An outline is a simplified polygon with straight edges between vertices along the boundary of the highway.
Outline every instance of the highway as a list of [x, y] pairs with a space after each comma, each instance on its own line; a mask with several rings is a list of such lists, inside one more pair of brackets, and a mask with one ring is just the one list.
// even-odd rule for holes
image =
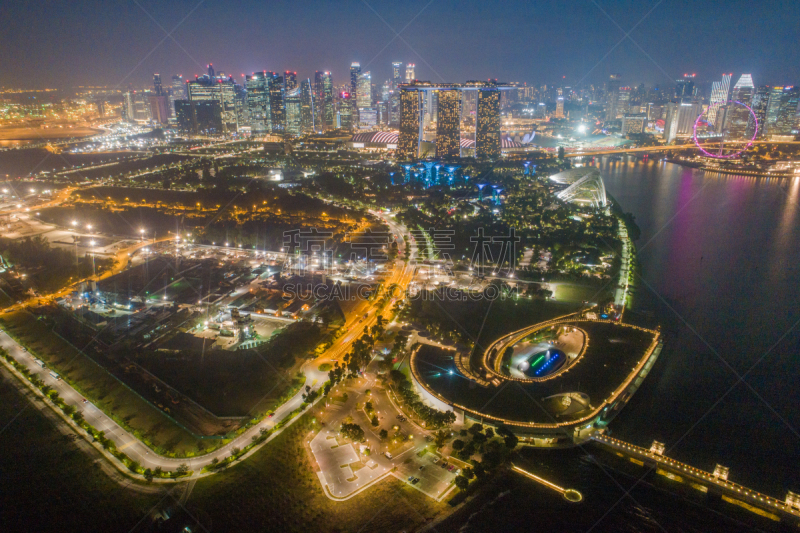
[[[82, 412], [86, 421], [100, 431], [104, 431], [106, 437], [113, 441], [118, 449], [145, 468], [154, 469], [158, 467], [165, 471], [173, 471], [184, 462], [194, 473], [192, 478], [205, 476], [199, 472], [205, 466], [211, 464], [214, 459], [221, 460], [231, 455], [231, 450], [235, 447], [242, 449], [252, 442], [252, 437], [257, 436], [262, 428], [270, 429], [303, 404], [304, 387], [294, 396], [275, 410], [273, 415], [252, 427], [223, 447], [202, 456], [190, 458], [171, 458], [158, 455], [100, 410], [89, 402], [84, 403], [81, 395], [65, 382], [52, 376], [49, 372], [44, 371], [27, 351], [3, 331], [0, 331], [0, 346], [32, 372], [40, 376], [46, 384], [52, 387], [67, 404], [73, 405]], [[376, 323], [378, 314], [372, 310], [373, 303], [363, 302], [346, 322], [349, 331], [334, 342], [332, 346], [318, 358], [306, 364], [302, 369], [306, 377], [306, 385], [319, 389], [327, 380], [327, 373], [318, 370], [320, 365], [341, 359], [361, 335]], [[396, 261], [401, 267], [395, 267], [383, 286], [383, 291], [395, 282], [402, 291], [406, 290], [413, 276], [414, 270], [413, 260], [406, 263]], [[393, 233], [405, 235], [405, 228], [387, 216], [375, 213], [389, 225]], [[152, 245], [152, 242], [141, 242], [132, 247], [119, 251], [118, 256], [125, 259], [130, 250]], [[391, 307], [391, 303], [380, 313], [385, 317], [389, 315]], [[407, 243], [399, 242], [399, 254], [403, 253]], [[270, 439], [253, 449], [251, 453], [267, 443]], [[116, 467], [128, 471], [118, 462]], [[362, 320], [363, 314], [370, 314], [367, 318]], [[372, 301], [379, 301], [380, 295]], [[104, 276], [112, 275], [109, 271]], [[10, 366], [3, 362], [11, 370]]]

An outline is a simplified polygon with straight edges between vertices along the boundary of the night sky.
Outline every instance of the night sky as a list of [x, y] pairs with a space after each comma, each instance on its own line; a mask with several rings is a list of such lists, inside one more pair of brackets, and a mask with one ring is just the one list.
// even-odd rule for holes
[[[69, 87], [80, 85], [148, 86], [155, 71], [163, 76], [203, 74], [207, 62], [241, 81], [241, 74], [256, 70], [297, 71], [299, 77], [313, 77], [314, 70], [331, 70], [337, 85], [347, 81], [350, 61], [360, 61], [364, 70], [371, 70], [377, 86], [389, 77], [391, 61], [416, 62], [418, 79], [459, 82], [471, 79], [497, 78], [501, 80], [574, 86], [603, 82], [612, 71], [622, 73], [627, 84], [667, 85], [687, 71], [697, 73], [698, 81], [717, 79], [722, 72], [751, 73], [756, 84], [800, 84], [800, 48], [798, 44], [799, 1], [615, 1], [415, 0], [321, 1], [299, 0], [168, 0], [50, 0], [6, 0], [0, 10], [0, 86], [20, 88]], [[626, 40], [624, 34], [643, 19]], [[175, 28], [174, 41], [165, 34]]]

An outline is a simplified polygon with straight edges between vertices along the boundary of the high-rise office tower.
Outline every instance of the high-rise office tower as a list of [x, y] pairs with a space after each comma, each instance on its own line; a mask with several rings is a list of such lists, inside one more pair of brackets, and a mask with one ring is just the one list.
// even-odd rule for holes
[[380, 101], [388, 102], [390, 93], [392, 89], [392, 85], [391, 81], [387, 80], [381, 88]]
[[271, 78], [267, 77], [266, 72], [261, 71], [245, 76], [245, 84], [247, 92], [246, 99], [250, 126], [253, 133], [263, 134], [271, 131], [271, 111], [269, 103], [269, 83]]
[[420, 108], [420, 91], [413, 88], [402, 87], [400, 91], [400, 123], [397, 154], [397, 159], [403, 161], [413, 160], [419, 157], [419, 153], [421, 135]]
[[359, 62], [352, 62], [350, 68], [350, 88], [348, 94], [355, 97], [358, 93], [358, 88], [359, 78], [361, 74], [361, 67]]
[[616, 119], [618, 114], [618, 103], [621, 75], [617, 74], [611, 74], [608, 81], [606, 83], [606, 115], [605, 120], [608, 121]]
[[717, 108], [721, 106], [726, 105], [728, 101], [730, 82], [732, 74], [723, 74], [721, 81], [716, 81], [712, 83], [712, 88], [709, 106], [706, 117], [709, 124], [716, 126], [716, 120]]
[[688, 101], [695, 97], [695, 93], [694, 74], [684, 74], [683, 78], [676, 81], [674, 97], [677, 102]]
[[631, 108], [631, 101], [633, 90], [629, 87], [620, 87], [617, 95], [616, 110], [617, 118], [619, 118], [630, 112]]
[[399, 127], [400, 123], [400, 88], [395, 88], [390, 94], [388, 103], [389, 125], [393, 127]]
[[408, 83], [416, 79], [415, 72], [415, 64], [407, 64], [406, 69], [405, 75], [406, 83]]
[[323, 108], [324, 126], [326, 130], [331, 130], [335, 128], [335, 119], [334, 100], [332, 74], [328, 71], [327, 71], [322, 74], [322, 98], [321, 105]]
[[729, 137], [736, 139], [747, 138], [748, 123], [751, 118], [751, 114], [747, 108], [734, 102], [739, 102], [747, 106], [752, 106], [754, 87], [751, 74], [742, 74], [734, 86], [731, 93], [731, 103], [727, 113], [726, 130]]
[[460, 130], [461, 108], [461, 91], [457, 90], [441, 90], [436, 92], [438, 93], [438, 106], [436, 126], [436, 156], [440, 158], [452, 158], [459, 157], [460, 153]]
[[500, 157], [500, 101], [499, 90], [495, 89], [479, 89], [477, 103], [476, 146], [476, 158], [483, 158], [494, 159]]
[[358, 109], [363, 108], [371, 107], [372, 103], [372, 89], [371, 72], [364, 72], [359, 75], [357, 82], [356, 93], [355, 92]]
[[185, 100], [189, 98], [186, 92], [186, 83], [182, 76], [178, 75], [173, 75], [171, 80], [170, 103], [172, 110], [172, 116], [175, 117], [175, 106], [174, 102], [177, 100]]
[[[753, 103], [751, 107], [757, 121], [758, 133], [758, 137], [762, 137], [766, 135], [766, 118], [771, 86], [760, 86], [754, 91], [753, 98]], [[756, 127], [756, 123], [751, 115], [748, 121], [746, 137], [751, 138], [753, 135]]]
[[397, 89], [399, 85], [403, 82], [402, 73], [401, 75], [402, 66], [402, 62], [392, 62], [392, 80], [393, 84], [392, 89]]
[[324, 73], [320, 71], [315, 71], [315, 77], [313, 89], [314, 93], [314, 99], [315, 127], [315, 131], [320, 132], [325, 130], [324, 121], [324, 90], [323, 85]]
[[301, 97], [302, 129], [304, 133], [309, 133], [314, 131], [314, 123], [315, 119], [314, 112], [314, 96], [310, 79], [302, 80], [300, 87], [301, 91]]
[[187, 83], [189, 101], [207, 101], [211, 100], [219, 102], [220, 108], [220, 113], [223, 133], [237, 132], [238, 127], [235, 102], [236, 98], [235, 84], [231, 78], [225, 79], [220, 77], [214, 78], [205, 75]]
[[297, 136], [302, 133], [302, 103], [301, 90], [299, 87], [286, 91], [285, 97], [286, 133]]
[[339, 128], [346, 130], [352, 130], [354, 123], [354, 109], [355, 105], [353, 95], [347, 92], [342, 92], [339, 96]]
[[160, 74], [157, 73], [153, 75], [154, 94], [158, 96], [165, 94], [163, 89], [162, 82]]
[[765, 132], [769, 137], [780, 136], [790, 136], [796, 134], [798, 130], [798, 96], [800, 96], [800, 87], [788, 86], [777, 86], [770, 89], [767, 107]]
[[285, 95], [284, 78], [276, 73], [272, 72], [267, 72], [267, 76], [270, 77], [269, 86], [269, 98], [271, 114], [271, 131], [274, 133], [283, 133], [286, 128]]
[[154, 90], [148, 97], [150, 112], [150, 117], [156, 122], [162, 124], [168, 124], [170, 113], [169, 108], [170, 108], [167, 96], [164, 92], [160, 74], [154, 74], [153, 80], [154, 86]]
[[284, 84], [285, 92], [287, 93], [292, 90], [296, 89], [298, 87], [297, 78], [297, 72], [287, 71], [284, 74]]
[[207, 73], [210, 78], [214, 78], [215, 76], [215, 71], [212, 64], [208, 64], [207, 67], [208, 71]]
[[185, 100], [176, 100], [176, 117], [179, 129], [184, 132], [195, 133], [218, 134], [222, 132], [222, 124], [220, 106], [219, 102], [214, 100], [195, 101]]
[[555, 118], [564, 118], [564, 104], [563, 89], [559, 88], [557, 90], [557, 96], [556, 109]]
[[670, 143], [677, 137], [678, 121], [678, 112], [680, 104], [673, 102], [668, 102], [665, 108], [665, 123], [663, 137], [666, 143]]

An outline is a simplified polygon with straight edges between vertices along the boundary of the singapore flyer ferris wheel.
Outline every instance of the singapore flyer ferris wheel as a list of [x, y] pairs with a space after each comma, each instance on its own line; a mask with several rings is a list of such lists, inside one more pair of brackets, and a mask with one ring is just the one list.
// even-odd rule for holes
[[[713, 103], [696, 118], [693, 128], [693, 141], [704, 156], [717, 159], [736, 159], [753, 144], [758, 134], [759, 128], [759, 122], [751, 107], [737, 100]], [[737, 117], [739, 122], [743, 120], [748, 124], [746, 138], [732, 138], [731, 131], [724, 123], [721, 127], [711, 122], [719, 121], [724, 122], [727, 117]]]

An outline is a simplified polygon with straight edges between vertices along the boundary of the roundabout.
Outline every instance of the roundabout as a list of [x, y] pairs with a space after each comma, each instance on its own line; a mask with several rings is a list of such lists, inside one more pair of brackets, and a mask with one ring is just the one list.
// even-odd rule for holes
[[640, 385], [660, 353], [660, 332], [614, 321], [589, 319], [577, 313], [510, 332], [495, 340], [482, 352], [476, 349], [472, 354], [461, 354], [429, 345], [422, 345], [411, 355], [412, 380], [424, 399], [439, 407], [444, 405], [471, 420], [487, 424], [508, 426], [524, 443], [543, 446], [567, 446], [586, 439], [598, 428], [603, 427], [616, 415]]

